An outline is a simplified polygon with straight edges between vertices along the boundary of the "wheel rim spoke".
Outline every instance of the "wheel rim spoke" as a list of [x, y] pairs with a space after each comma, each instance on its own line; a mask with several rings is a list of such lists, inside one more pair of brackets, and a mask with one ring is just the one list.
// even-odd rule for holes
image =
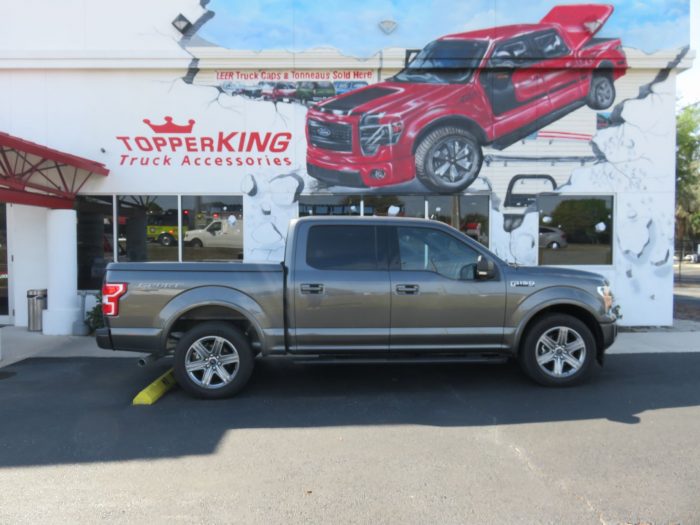
[[580, 363], [577, 359], [572, 356], [568, 354], [563, 354], [563, 361], [567, 363], [574, 371], [579, 369], [578, 368], [580, 367]]
[[438, 176], [444, 176], [448, 169], [450, 169], [451, 165], [448, 161], [444, 161], [435, 171]]
[[212, 348], [212, 352], [211, 352], [213, 356], [219, 356], [223, 347], [224, 343], [224, 339], [220, 337], [216, 337], [214, 341], [214, 344]]
[[207, 367], [209, 368], [206, 368], [202, 377], [201, 382], [204, 386], [209, 386], [214, 373], [214, 369], [211, 367]]
[[214, 369], [217, 376], [221, 379], [223, 383], [227, 383], [231, 380], [231, 376], [228, 372], [223, 366], [219, 365]]
[[584, 342], [580, 339], [576, 339], [576, 340], [566, 345], [566, 351], [570, 354], [581, 350], [585, 348], [585, 346]]
[[206, 366], [206, 361], [202, 360], [197, 360], [199, 361], [194, 361], [186, 363], [186, 369], [188, 372], [192, 372], [204, 370]]
[[563, 360], [560, 358], [558, 358], [554, 360], [554, 364], [553, 373], [558, 376], [562, 375], [563, 371]]
[[542, 366], [547, 364], [551, 362], [555, 357], [553, 352], [548, 351], [544, 353], [537, 356], [537, 360], [540, 365]]
[[239, 362], [239, 358], [237, 354], [227, 354], [220, 357], [219, 362], [223, 365], [236, 364]]
[[557, 344], [563, 346], [567, 343], [569, 333], [569, 329], [565, 327], [559, 327], [559, 331], [557, 340]]
[[192, 347], [200, 356], [202, 359], [206, 359], [210, 356], [210, 352], [209, 351], [203, 344], [200, 339], [200, 341], [195, 342]]

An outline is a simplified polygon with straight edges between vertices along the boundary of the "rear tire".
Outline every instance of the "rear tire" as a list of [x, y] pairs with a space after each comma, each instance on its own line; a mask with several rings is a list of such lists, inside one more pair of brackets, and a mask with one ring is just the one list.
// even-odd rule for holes
[[606, 74], [596, 74], [592, 78], [586, 102], [591, 109], [598, 110], [608, 109], [614, 102], [616, 95], [616, 90], [612, 78]]
[[545, 386], [570, 386], [581, 383], [589, 377], [595, 364], [597, 350], [595, 340], [589, 328], [580, 320], [567, 314], [550, 314], [538, 320], [527, 332], [521, 346], [519, 361], [524, 372], [534, 381]]
[[452, 126], [445, 126], [436, 129], [427, 134], [419, 143], [415, 153], [415, 162], [416, 176], [428, 189], [440, 193], [456, 193], [462, 191], [472, 184], [479, 174], [483, 159], [481, 146], [473, 135], [465, 129]]
[[176, 346], [174, 356], [174, 376], [180, 387], [192, 396], [205, 399], [219, 399], [233, 396], [245, 387], [251, 376], [254, 366], [254, 357], [250, 344], [237, 328], [226, 322], [203, 322], [185, 333]]

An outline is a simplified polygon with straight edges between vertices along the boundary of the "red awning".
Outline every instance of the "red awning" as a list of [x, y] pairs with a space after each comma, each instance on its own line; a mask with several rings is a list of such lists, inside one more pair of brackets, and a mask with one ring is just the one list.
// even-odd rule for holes
[[0, 132], [0, 201], [54, 208], [71, 208], [76, 195], [93, 174], [105, 176], [110, 172], [103, 164], [31, 142]]

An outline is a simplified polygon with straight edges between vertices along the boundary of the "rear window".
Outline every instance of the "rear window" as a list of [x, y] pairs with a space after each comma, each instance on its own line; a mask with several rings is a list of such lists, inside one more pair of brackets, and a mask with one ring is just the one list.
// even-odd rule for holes
[[306, 258], [307, 264], [314, 268], [324, 270], [378, 270], [376, 239], [376, 230], [374, 226], [349, 225], [337, 226], [333, 225], [325, 226], [311, 226], [309, 233]]

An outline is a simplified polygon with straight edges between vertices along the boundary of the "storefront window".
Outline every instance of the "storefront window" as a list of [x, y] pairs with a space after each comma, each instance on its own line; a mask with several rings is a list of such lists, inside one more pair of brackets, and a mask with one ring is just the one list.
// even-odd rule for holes
[[452, 196], [427, 196], [428, 218], [449, 224], [481, 243], [488, 246], [488, 211], [489, 199], [487, 195], [456, 195]]
[[119, 261], [178, 261], [178, 211], [177, 196], [118, 196], [118, 205]]
[[540, 218], [539, 231], [539, 264], [544, 265], [579, 265], [612, 264], [613, 206], [613, 198], [609, 196], [550, 196], [538, 197], [538, 205]]
[[421, 218], [425, 218], [425, 200], [423, 196], [409, 196], [378, 195], [364, 197], [364, 215], [369, 216], [415, 217]]
[[89, 196], [80, 196], [76, 198], [75, 205], [77, 216], [78, 288], [82, 290], [97, 290], [101, 288], [104, 271], [108, 263], [114, 261], [114, 245], [112, 205], [113, 201], [112, 196], [97, 197]]
[[239, 260], [243, 258], [243, 237], [244, 225], [242, 196], [182, 196], [183, 227], [183, 260], [190, 261], [224, 261]]
[[361, 200], [360, 196], [322, 195], [316, 196], [302, 196], [299, 201], [299, 217], [310, 216], [347, 215], [360, 215], [361, 209]]

